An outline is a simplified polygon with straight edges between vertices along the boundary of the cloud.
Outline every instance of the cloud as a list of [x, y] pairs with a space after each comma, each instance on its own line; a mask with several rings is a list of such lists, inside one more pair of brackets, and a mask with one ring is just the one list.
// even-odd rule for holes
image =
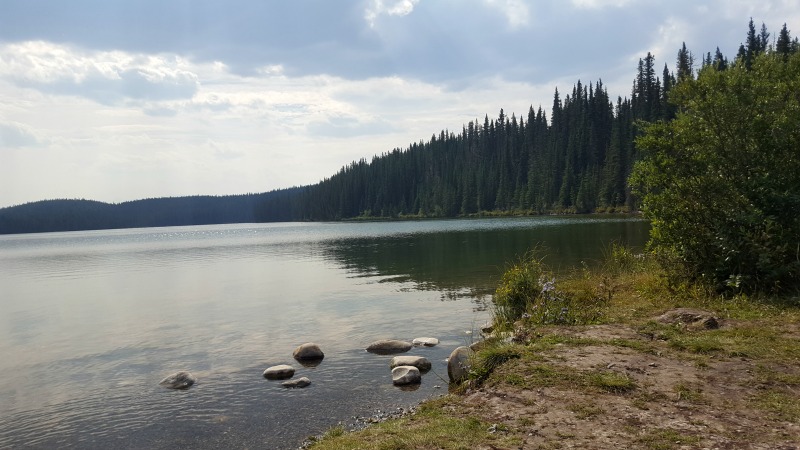
[[307, 128], [308, 135], [313, 136], [326, 137], [345, 138], [359, 136], [390, 133], [395, 130], [388, 122], [376, 119], [361, 120], [355, 117], [341, 116], [343, 117], [332, 117], [324, 121], [318, 121], [310, 123]]
[[68, 46], [39, 41], [0, 45], [0, 76], [19, 86], [36, 89], [48, 93], [88, 98], [102, 104], [118, 104], [128, 100], [158, 100], [190, 98], [198, 91], [199, 83], [197, 75], [186, 69], [188, 62], [176, 55], [150, 55], [132, 54], [120, 51], [103, 52], [78, 50]]
[[416, 4], [419, 3], [419, 0], [370, 0], [364, 14], [364, 18], [372, 29], [374, 28], [376, 21], [381, 15], [396, 16], [407, 16], [413, 11]]
[[0, 149], [5, 148], [13, 148], [39, 146], [43, 143], [41, 141], [36, 135], [28, 126], [17, 122], [8, 122], [6, 123], [0, 123]]
[[530, 11], [527, 4], [522, 0], [485, 0], [490, 6], [498, 8], [505, 16], [511, 29], [515, 29], [528, 26], [530, 21]]
[[629, 5], [637, 0], [571, 0], [571, 2], [575, 7], [587, 9], [600, 9], [610, 7], [620, 8]]

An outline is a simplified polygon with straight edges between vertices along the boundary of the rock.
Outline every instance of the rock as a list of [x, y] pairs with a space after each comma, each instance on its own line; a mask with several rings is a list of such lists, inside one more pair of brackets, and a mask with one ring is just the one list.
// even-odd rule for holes
[[467, 376], [471, 367], [470, 360], [474, 352], [469, 347], [461, 346], [452, 351], [448, 360], [448, 376], [451, 382], [455, 383], [460, 382], [467, 378]]
[[482, 327], [481, 328], [481, 333], [485, 335], [489, 335], [493, 333], [494, 329], [494, 327], [493, 323], [489, 322], [488, 322]]
[[304, 388], [310, 385], [311, 383], [310, 379], [306, 377], [302, 377], [300, 378], [283, 382], [282, 385], [287, 388]]
[[369, 352], [379, 354], [386, 354], [401, 353], [410, 350], [413, 346], [411, 343], [404, 341], [388, 339], [390, 340], [380, 340], [372, 343], [365, 349]]
[[691, 329], [716, 329], [720, 327], [719, 320], [710, 312], [698, 309], [686, 308], [678, 308], [666, 312], [655, 319], [660, 322], [682, 326]]
[[419, 337], [421, 338], [416, 338], [411, 341], [414, 346], [422, 346], [429, 347], [436, 346], [439, 342], [438, 338], [426, 337]]
[[324, 358], [324, 354], [321, 350], [317, 344], [311, 343], [304, 343], [295, 349], [293, 353], [294, 358], [300, 361], [312, 361], [321, 360]]
[[193, 385], [196, 381], [196, 379], [190, 372], [181, 371], [168, 376], [159, 382], [160, 385], [171, 389], [187, 389]]
[[402, 385], [417, 384], [421, 382], [421, 375], [419, 369], [413, 366], [397, 366], [392, 371], [393, 384], [398, 385]]
[[265, 370], [263, 374], [265, 378], [273, 380], [286, 379], [290, 378], [295, 374], [295, 370], [292, 366], [284, 364], [270, 367]]
[[418, 368], [422, 372], [426, 372], [430, 370], [432, 366], [430, 361], [427, 358], [419, 356], [396, 356], [391, 359], [390, 363], [390, 367], [393, 369], [399, 366], [412, 366]]

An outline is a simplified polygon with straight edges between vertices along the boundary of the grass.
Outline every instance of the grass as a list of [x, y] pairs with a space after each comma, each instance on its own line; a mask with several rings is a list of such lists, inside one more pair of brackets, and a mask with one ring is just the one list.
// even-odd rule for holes
[[611, 393], [620, 394], [632, 391], [637, 387], [635, 382], [631, 378], [624, 374], [612, 371], [597, 371], [593, 372], [585, 373], [587, 383], [594, 388]]
[[682, 382], [677, 384], [673, 388], [677, 395], [677, 401], [684, 401], [692, 403], [703, 403], [703, 398], [702, 389], [698, 386], [685, 383]]
[[504, 447], [519, 446], [520, 440], [502, 432], [497, 432], [497, 427], [492, 428], [492, 424], [471, 416], [461, 417], [447, 413], [448, 409], [455, 406], [453, 399], [441, 399], [429, 402], [420, 407], [415, 415], [381, 423], [356, 433], [340, 433], [337, 426], [334, 432], [329, 432], [320, 440], [311, 444], [311, 449], [359, 449], [392, 450], [430, 448], [454, 450], [464, 450], [476, 448], [480, 444], [490, 443], [495, 446]]
[[590, 420], [602, 415], [606, 412], [605, 409], [593, 404], [579, 403], [573, 403], [568, 406], [567, 409], [573, 412], [578, 419], [585, 420]]
[[686, 445], [690, 445], [696, 443], [700, 440], [697, 436], [689, 435], [681, 433], [679, 431], [667, 428], [657, 428], [659, 429], [649, 430], [635, 440], [645, 448], [653, 450], [667, 450], [676, 449]]
[[767, 388], [751, 399], [751, 404], [755, 407], [771, 414], [778, 420], [783, 420], [797, 423], [800, 422], [800, 404], [797, 400], [797, 393], [783, 389]]
[[479, 382], [484, 380], [497, 368], [509, 360], [521, 357], [521, 347], [517, 345], [509, 344], [501, 342], [496, 342], [486, 346], [474, 356], [472, 363], [472, 369], [470, 372], [470, 378]]
[[[590, 393], [600, 393], [625, 394], [635, 390], [637, 386], [633, 379], [622, 373], [609, 370], [596, 369], [585, 371], [576, 371], [574, 368], [558, 364], [537, 362], [532, 359], [526, 359], [524, 354], [519, 362], [512, 362], [504, 366], [497, 374], [486, 381], [488, 386], [495, 386], [499, 384], [504, 384], [527, 390], [533, 390], [546, 387], [553, 387], [565, 390], [579, 389], [583, 392]], [[524, 370], [519, 369], [524, 366]]]

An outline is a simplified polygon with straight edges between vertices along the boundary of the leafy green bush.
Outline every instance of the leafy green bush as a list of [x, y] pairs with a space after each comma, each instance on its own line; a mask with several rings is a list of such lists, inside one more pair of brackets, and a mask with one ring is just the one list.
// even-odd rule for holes
[[673, 255], [683, 268], [677, 271], [709, 284], [719, 291], [779, 291], [796, 287], [800, 278], [800, 94], [800, 55], [800, 51], [786, 58], [774, 53], [760, 55], [749, 70], [740, 62], [721, 72], [708, 65], [699, 74], [697, 80], [685, 79], [673, 89], [670, 99], [678, 105], [680, 111], [674, 121], [649, 124], [636, 144], [643, 157], [635, 166], [630, 180], [635, 192], [642, 198], [642, 210], [652, 222], [651, 245], [665, 254]]

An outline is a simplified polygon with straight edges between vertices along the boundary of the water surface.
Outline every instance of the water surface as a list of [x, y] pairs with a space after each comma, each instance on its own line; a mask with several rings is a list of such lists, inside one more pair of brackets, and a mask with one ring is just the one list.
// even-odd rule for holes
[[[619, 218], [534, 217], [530, 218], [357, 223], [247, 224], [0, 236], [0, 448], [109, 448], [208, 448], [231, 447], [294, 448], [305, 438], [338, 423], [383, 409], [409, 405], [446, 391], [444, 359], [454, 347], [470, 342], [470, 333], [487, 320], [489, 295], [506, 264], [536, 245], [547, 250], [549, 263], [560, 268], [598, 259], [612, 240], [641, 247], [648, 229], [644, 222]], [[362, 349], [371, 341], [383, 338], [411, 339], [430, 335], [442, 339], [438, 347], [413, 349], [410, 353], [427, 356], [435, 365], [416, 391], [402, 391], [392, 386], [387, 357], [368, 354]], [[267, 366], [285, 363], [294, 364], [298, 376], [308, 376], [313, 384], [307, 389], [287, 390], [260, 375]], [[319, 343], [327, 356], [318, 367], [302, 367], [290, 358], [294, 347], [308, 341]], [[183, 368], [198, 376], [198, 384], [186, 391], [168, 391], [157, 384], [161, 378]]]

